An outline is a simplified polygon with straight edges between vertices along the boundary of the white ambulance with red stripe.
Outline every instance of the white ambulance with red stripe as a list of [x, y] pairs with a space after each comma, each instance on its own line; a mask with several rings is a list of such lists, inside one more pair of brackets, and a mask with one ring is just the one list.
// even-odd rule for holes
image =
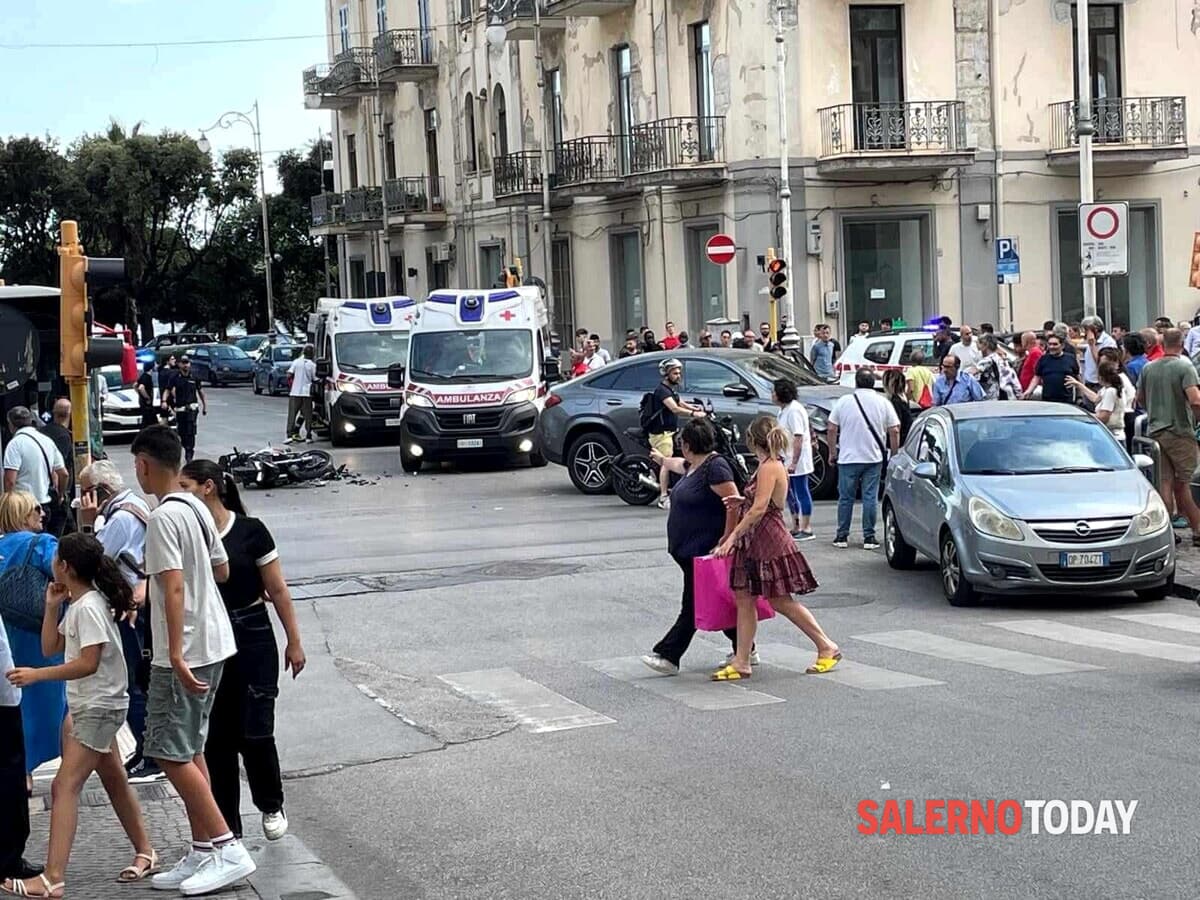
[[453, 460], [484, 455], [527, 459], [536, 467], [547, 462], [536, 445], [535, 428], [550, 382], [557, 378], [557, 361], [550, 358], [547, 308], [539, 286], [524, 286], [486, 290], [443, 290], [432, 293], [418, 309], [410, 335], [407, 362], [403, 375], [404, 407], [400, 426], [401, 462], [405, 472], [418, 472], [425, 461]]
[[891, 333], [877, 333], [855, 336], [835, 363], [835, 374], [840, 385], [853, 388], [855, 384], [855, 373], [862, 368], [875, 369], [877, 388], [882, 386], [882, 373], [890, 369], [895, 369], [907, 373], [914, 350], [919, 348], [924, 354], [923, 366], [936, 367], [933, 350], [934, 334], [928, 331], [902, 331]]

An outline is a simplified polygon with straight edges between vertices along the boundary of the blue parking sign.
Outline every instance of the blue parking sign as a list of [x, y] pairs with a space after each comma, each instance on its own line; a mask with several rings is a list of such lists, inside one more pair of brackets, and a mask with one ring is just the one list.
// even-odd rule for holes
[[999, 237], [995, 239], [996, 257], [997, 284], [1013, 284], [1020, 283], [1020, 262], [1017, 237]]

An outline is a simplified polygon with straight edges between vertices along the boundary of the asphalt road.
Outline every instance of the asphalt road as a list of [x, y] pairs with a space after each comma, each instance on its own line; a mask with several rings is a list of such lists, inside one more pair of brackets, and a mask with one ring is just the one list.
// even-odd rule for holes
[[[706, 675], [725, 650], [721, 635], [698, 637], [677, 679], [655, 677], [636, 663], [677, 615], [679, 572], [665, 555], [664, 514], [575, 493], [562, 468], [442, 470], [404, 477], [393, 447], [334, 451], [364, 482], [247, 493], [247, 504], [270, 525], [298, 594], [311, 668], [281, 692], [278, 730], [292, 829], [363, 898], [843, 898], [1192, 897], [1200, 876], [1194, 825], [1200, 672], [1200, 609], [1184, 599], [1144, 605], [1131, 597], [1008, 600], [976, 609], [952, 609], [941, 599], [936, 572], [895, 573], [878, 553], [831, 549], [833, 507], [819, 503], [814, 522], [819, 540], [803, 547], [822, 586], [809, 603], [848, 661], [829, 676], [802, 675], [813, 654], [806, 640], [782, 618], [762, 625], [762, 665], [747, 685], [711, 684]], [[859, 803], [914, 800], [920, 825], [927, 800], [1138, 801], [1128, 834], [1031, 834], [1029, 810], [1014, 835], [859, 834]], [[210, 415], [200, 423], [200, 451], [212, 454], [281, 438], [286, 402], [230, 388], [210, 391]]]

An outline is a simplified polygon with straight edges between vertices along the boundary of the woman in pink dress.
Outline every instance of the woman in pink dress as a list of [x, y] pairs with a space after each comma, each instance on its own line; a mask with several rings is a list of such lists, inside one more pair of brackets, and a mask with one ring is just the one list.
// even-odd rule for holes
[[739, 506], [740, 520], [729, 536], [713, 552], [718, 556], [732, 556], [730, 581], [737, 603], [737, 645], [733, 660], [713, 673], [712, 680], [737, 681], [751, 677], [750, 654], [757, 626], [756, 597], [765, 597], [776, 611], [794, 623], [816, 645], [817, 661], [805, 671], [809, 674], [821, 674], [833, 669], [842, 658], [840, 647], [826, 635], [809, 610], [791, 595], [813, 592], [818, 585], [802, 553], [798, 551], [783, 518], [788, 489], [788, 474], [780, 459], [790, 443], [788, 434], [772, 416], [761, 416], [752, 422], [745, 434], [746, 445], [758, 457], [759, 465], [753, 478], [745, 488], [745, 496], [723, 497], [727, 506]]

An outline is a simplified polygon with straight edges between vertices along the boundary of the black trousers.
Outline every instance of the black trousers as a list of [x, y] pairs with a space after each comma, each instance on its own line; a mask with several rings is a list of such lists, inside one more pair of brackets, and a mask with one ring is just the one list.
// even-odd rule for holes
[[157, 409], [153, 407], [140, 407], [141, 423], [142, 428], [159, 423], [159, 414]]
[[[683, 587], [681, 599], [681, 613], [674, 624], [660, 642], [653, 647], [653, 652], [677, 666], [695, 634], [694, 587], [693, 558], [673, 556], [671, 556], [681, 569], [683, 574]], [[724, 632], [736, 649], [736, 629], [728, 629]]]
[[280, 666], [279, 654], [266, 605], [261, 603], [245, 609], [229, 611], [238, 653], [226, 662], [219, 684], [210, 719], [205, 754], [214, 798], [233, 835], [241, 837], [239, 755], [244, 764], [253, 802], [264, 813], [282, 811], [284, 799], [280, 766], [274, 735], [274, 716]]
[[177, 409], [176, 414], [176, 429], [185, 452], [185, 458], [189, 463], [194, 458], [195, 450], [197, 411], [185, 409]]
[[0, 707], [0, 879], [16, 875], [21, 870], [21, 862], [30, 833], [29, 808], [27, 795], [24, 744], [20, 707]]

